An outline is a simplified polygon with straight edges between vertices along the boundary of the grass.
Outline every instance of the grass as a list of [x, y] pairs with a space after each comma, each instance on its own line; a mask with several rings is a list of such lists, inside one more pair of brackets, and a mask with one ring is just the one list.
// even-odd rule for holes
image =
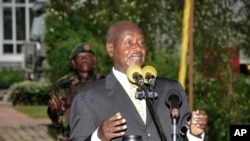
[[30, 105], [32, 106], [22, 105], [16, 105], [18, 106], [13, 106], [14, 109], [27, 115], [35, 119], [46, 118], [48, 118], [47, 111], [47, 106], [38, 106]]

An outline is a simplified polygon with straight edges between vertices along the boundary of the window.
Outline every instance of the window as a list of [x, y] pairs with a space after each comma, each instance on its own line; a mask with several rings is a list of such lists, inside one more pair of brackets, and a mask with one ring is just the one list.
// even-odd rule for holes
[[5, 44], [3, 47], [3, 53], [5, 54], [9, 54], [13, 53], [13, 45], [9, 44]]
[[25, 8], [23, 7], [17, 7], [16, 10], [16, 36], [17, 40], [25, 40]]
[[4, 39], [12, 39], [12, 13], [11, 8], [4, 8], [3, 16], [4, 20], [2, 21], [4, 21], [3, 25], [4, 29], [3, 27], [4, 33]]
[[31, 22], [33, 18], [31, 9], [32, 3], [36, 0], [3, 0], [0, 4], [0, 14], [2, 14], [2, 19], [4, 20], [0, 20], [1, 23], [2, 21], [2, 28], [0, 25], [0, 34], [2, 34], [2, 39], [0, 39], [0, 55], [5, 55], [3, 54], [10, 55], [20, 55], [22, 52], [22, 43], [29, 40], [30, 36]]

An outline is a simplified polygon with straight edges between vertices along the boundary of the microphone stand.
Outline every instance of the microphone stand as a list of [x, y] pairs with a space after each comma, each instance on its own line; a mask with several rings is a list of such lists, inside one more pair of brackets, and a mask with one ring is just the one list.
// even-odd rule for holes
[[171, 115], [173, 127], [172, 129], [173, 131], [172, 130], [173, 133], [173, 137], [172, 135], [173, 141], [177, 141], [177, 120], [179, 117], [179, 109], [178, 108], [174, 108], [172, 109], [171, 110]]
[[172, 118], [173, 124], [173, 141], [176, 141], [177, 139], [177, 123], [176, 125], [177, 121], [176, 123], [177, 119], [176, 118]]

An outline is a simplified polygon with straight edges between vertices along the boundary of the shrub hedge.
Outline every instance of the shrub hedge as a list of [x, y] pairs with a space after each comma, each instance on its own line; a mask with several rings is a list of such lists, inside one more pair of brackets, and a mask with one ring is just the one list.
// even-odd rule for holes
[[49, 97], [49, 93], [52, 87], [51, 82], [45, 79], [41, 79], [43, 80], [35, 81], [25, 81], [17, 83], [15, 83], [12, 85], [10, 87], [7, 93], [8, 95], [8, 100], [12, 102], [13, 105], [47, 105], [48, 103]]
[[12, 84], [16, 82], [20, 82], [24, 80], [25, 76], [25, 74], [23, 70], [19, 69], [7, 69], [3, 68], [5, 69], [0, 70], [0, 88], [4, 89], [7, 88]]

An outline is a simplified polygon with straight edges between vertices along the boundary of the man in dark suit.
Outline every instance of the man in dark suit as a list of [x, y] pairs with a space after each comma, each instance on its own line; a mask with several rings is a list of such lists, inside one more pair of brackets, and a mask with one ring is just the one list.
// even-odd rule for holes
[[[145, 61], [146, 51], [143, 34], [140, 28], [134, 24], [128, 21], [119, 21], [110, 27], [107, 34], [107, 38], [106, 49], [114, 64], [112, 70], [105, 79], [95, 81], [95, 82], [79, 90], [73, 101], [70, 116], [70, 124], [71, 130], [70, 135], [70, 139], [74, 141], [121, 141], [124, 135], [140, 135], [143, 141], [172, 141], [173, 133], [178, 141], [190, 140], [195, 141], [200, 141], [204, 140], [204, 131], [207, 125], [207, 116], [204, 110], [198, 110], [191, 113], [188, 106], [187, 98], [183, 89], [179, 83], [175, 81], [163, 78], [156, 78], [156, 81], [154, 91], [158, 93], [157, 98], [152, 98], [153, 106], [156, 115], [151, 114], [150, 108], [146, 106], [147, 102], [145, 99], [137, 99], [143, 106], [142, 110], [144, 110], [146, 117], [141, 117], [135, 105], [129, 95], [129, 89], [130, 85], [126, 74], [128, 68], [132, 65], [136, 65], [142, 67]], [[179, 112], [177, 120], [177, 125], [172, 124], [174, 118], [171, 118], [170, 109], [166, 104], [166, 98], [170, 96], [170, 91], [174, 89], [179, 93], [182, 101], [179, 108]], [[174, 126], [177, 130], [173, 131]], [[142, 120], [146, 118], [145, 122]]]

